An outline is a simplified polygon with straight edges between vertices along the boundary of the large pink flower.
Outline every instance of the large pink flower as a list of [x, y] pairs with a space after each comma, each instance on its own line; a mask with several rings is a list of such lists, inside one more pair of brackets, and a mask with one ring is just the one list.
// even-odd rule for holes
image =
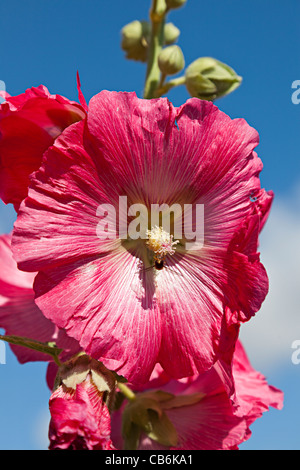
[[[258, 133], [242, 119], [232, 120], [211, 103], [192, 98], [179, 108], [174, 108], [167, 99], [147, 100], [138, 99], [135, 94], [103, 91], [90, 100], [87, 121], [81, 121], [67, 128], [45, 154], [42, 166], [32, 177], [28, 197], [21, 205], [13, 236], [14, 254], [21, 270], [39, 271], [35, 281], [36, 302], [46, 316], [80, 342], [81, 347], [89, 354], [131, 381], [146, 382], [156, 363], [160, 363], [170, 376], [179, 378], [208, 370], [217, 360], [224, 357], [229, 363], [240, 322], [247, 320], [257, 312], [268, 291], [268, 279], [257, 250], [259, 233], [266, 219], [273, 195], [261, 189], [259, 175], [263, 165], [254, 150], [258, 143]], [[120, 239], [100, 240], [98, 230], [99, 218], [97, 210], [100, 204], [111, 204], [118, 210], [119, 196], [126, 196], [128, 207], [140, 202], [149, 209], [154, 204], [204, 205], [204, 245], [197, 250], [186, 250], [184, 238], [173, 246], [171, 236], [165, 229], [160, 236], [150, 224], [149, 240]], [[163, 267], [154, 263], [164, 259], [163, 269], [156, 269], [150, 266]]]
[[[156, 399], [162, 398], [160, 405], [173, 425], [177, 433], [177, 446], [166, 446], [152, 439], [140, 428], [139, 450], [149, 449], [212, 450], [236, 450], [240, 444], [250, 438], [251, 434], [250, 425], [272, 406], [277, 409], [281, 409], [283, 405], [283, 393], [278, 389], [268, 384], [264, 376], [255, 370], [250, 364], [242, 344], [238, 340], [233, 360], [233, 373], [238, 401], [233, 403], [228, 396], [222, 378], [219, 374], [219, 369], [215, 366], [209, 371], [200, 375], [178, 380], [171, 380], [158, 364], [152, 373], [150, 381], [139, 391], [138, 400], [141, 404], [151, 397], [155, 397], [154, 390], [159, 391]], [[124, 413], [126, 402], [123, 406], [112, 414], [112, 439], [115, 446], [119, 449], [124, 448], [124, 437], [121, 432], [123, 418], [123, 430], [128, 428], [128, 423], [124, 422], [129, 417], [133, 420], [139, 421], [139, 416], [134, 413]], [[166, 394], [171, 394], [170, 398]]]
[[41, 163], [43, 154], [66, 127], [84, 118], [85, 114], [84, 107], [59, 95], [51, 95], [45, 86], [28, 89], [25, 93], [12, 97], [5, 93], [6, 102], [0, 105], [0, 197], [6, 203], [12, 203], [17, 211], [21, 202], [27, 195], [30, 174], [38, 169]]

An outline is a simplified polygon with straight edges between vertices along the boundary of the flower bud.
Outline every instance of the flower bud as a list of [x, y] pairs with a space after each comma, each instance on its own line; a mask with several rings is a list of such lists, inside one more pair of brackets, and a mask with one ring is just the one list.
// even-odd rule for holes
[[128, 24], [123, 27], [121, 31], [122, 38], [121, 45], [122, 49], [126, 52], [126, 58], [143, 62], [146, 62], [147, 58], [147, 54], [149, 38], [150, 34], [150, 26], [149, 22], [145, 21], [141, 21], [135, 20]]
[[115, 450], [110, 437], [111, 429], [110, 411], [116, 384], [116, 378], [113, 372], [106, 369], [104, 365], [84, 354], [79, 354], [59, 367], [56, 382], [56, 387], [49, 400], [49, 406], [51, 417], [49, 428], [49, 449], [82, 450]]
[[187, 89], [191, 96], [194, 96], [205, 100], [212, 101], [228, 94], [235, 90], [240, 85], [242, 78], [236, 74], [232, 68], [225, 64], [213, 58], [207, 57], [203, 57], [196, 60], [187, 67], [185, 74]]
[[174, 43], [178, 38], [180, 34], [180, 31], [173, 23], [169, 22], [170, 23], [166, 23], [164, 27], [164, 42], [166, 45], [170, 45]]
[[166, 0], [166, 4], [168, 9], [174, 9], [182, 7], [186, 2], [188, 0]]
[[163, 49], [160, 53], [158, 57], [158, 64], [160, 69], [163, 74], [167, 75], [171, 75], [175, 74], [179, 72], [184, 68], [185, 62], [183, 54], [181, 48], [176, 45], [172, 45], [174, 46], [169, 46]]

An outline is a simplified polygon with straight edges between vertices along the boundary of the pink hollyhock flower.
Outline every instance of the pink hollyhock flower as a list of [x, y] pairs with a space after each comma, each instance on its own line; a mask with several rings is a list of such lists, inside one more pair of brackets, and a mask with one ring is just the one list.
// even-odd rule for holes
[[[21, 205], [13, 236], [13, 251], [21, 270], [38, 272], [35, 282], [36, 302], [46, 316], [78, 341], [87, 353], [132, 382], [147, 382], [156, 363], [160, 363], [167, 373], [175, 379], [207, 371], [220, 358], [230, 362], [240, 323], [249, 320], [259, 309], [268, 291], [268, 279], [257, 250], [259, 233], [266, 219], [274, 195], [261, 189], [259, 175], [263, 165], [254, 150], [258, 143], [258, 133], [242, 119], [231, 119], [211, 103], [192, 98], [179, 108], [174, 108], [167, 99], [146, 100], [138, 99], [135, 94], [103, 91], [91, 99], [86, 120], [74, 124], [66, 129], [45, 154], [42, 166], [32, 177], [28, 197]], [[113, 231], [107, 233], [111, 239], [103, 239], [99, 230], [99, 204], [111, 204], [118, 212], [120, 196], [126, 196], [128, 208], [140, 202], [150, 210], [152, 204], [204, 205], [204, 244], [197, 250], [186, 250], [184, 238], [178, 240], [163, 226], [161, 231], [150, 225], [147, 240], [120, 237], [120, 224], [116, 225], [116, 239]]]
[[17, 211], [21, 202], [27, 195], [30, 174], [39, 168], [44, 151], [52, 144], [57, 136], [68, 126], [83, 119], [85, 115], [84, 107], [59, 95], [51, 95], [45, 86], [28, 89], [25, 93], [12, 97], [5, 93], [6, 102], [0, 104], [0, 197], [6, 204], [12, 203]]
[[[45, 317], [37, 306], [34, 301], [34, 296], [33, 283], [36, 273], [28, 273], [18, 270], [17, 265], [12, 255], [11, 248], [11, 235], [0, 235], [0, 328], [4, 329], [6, 334], [20, 336], [46, 343], [49, 342], [55, 342], [58, 348], [64, 349], [61, 356], [64, 359], [78, 352], [80, 349], [78, 342], [72, 338], [68, 337], [65, 331], [59, 328], [52, 322]], [[45, 354], [22, 346], [11, 344], [11, 348], [20, 363], [25, 363], [31, 361], [52, 361], [51, 356]], [[54, 363], [49, 365], [47, 375], [48, 379], [48, 383], [51, 388], [57, 371], [57, 367]]]
[[[120, 449], [124, 448], [124, 440], [127, 436], [122, 436], [121, 429], [131, 429], [125, 421], [129, 419], [133, 422], [138, 422], [141, 415], [141, 407], [144, 399], [149, 411], [151, 406], [150, 397], [155, 397], [155, 389], [158, 402], [177, 433], [177, 445], [170, 446], [162, 445], [159, 439], [155, 441], [151, 434], [140, 428], [139, 432], [138, 449], [165, 450], [236, 450], [241, 443], [249, 439], [251, 435], [249, 426], [271, 406], [277, 409], [281, 409], [283, 405], [283, 395], [281, 391], [272, 386], [268, 385], [264, 376], [253, 369], [239, 340], [233, 359], [233, 367], [238, 403], [233, 404], [229, 398], [216, 366], [209, 371], [200, 375], [178, 380], [173, 380], [157, 365], [152, 374], [150, 381], [137, 393], [135, 402], [140, 402], [140, 408], [131, 403], [125, 404], [112, 414], [112, 439], [115, 446]], [[168, 440], [168, 428], [173, 439], [172, 428], [162, 423], [162, 429], [166, 429], [162, 439]]]
[[87, 357], [81, 357], [86, 363], [81, 362], [68, 370], [68, 374], [64, 374], [61, 383], [51, 396], [49, 403], [51, 418], [49, 429], [50, 450], [60, 449], [77, 450], [113, 450], [115, 449], [110, 438], [111, 425], [110, 424], [110, 413], [106, 402], [108, 397], [114, 390], [114, 384], [113, 377], [109, 377], [109, 371], [103, 372], [100, 364], [95, 365], [95, 368], [88, 369], [86, 362]]

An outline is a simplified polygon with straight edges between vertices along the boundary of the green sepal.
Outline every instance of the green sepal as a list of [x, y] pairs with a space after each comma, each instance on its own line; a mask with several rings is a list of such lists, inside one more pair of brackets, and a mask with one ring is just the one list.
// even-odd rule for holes
[[165, 412], [162, 412], [160, 416], [153, 410], [150, 409], [148, 412], [151, 424], [152, 430], [146, 434], [150, 437], [150, 438], [164, 446], [171, 447], [175, 447], [178, 442], [178, 435], [175, 427]]
[[[122, 432], [126, 445], [133, 440], [136, 444], [135, 439], [138, 434], [136, 427], [139, 429], [139, 439], [142, 432], [148, 435], [149, 437], [162, 445], [171, 447], [176, 445], [178, 441], [178, 437], [176, 429], [166, 414], [163, 410], [164, 404], [174, 398], [174, 395], [161, 391], [156, 392], [148, 392], [143, 394], [137, 395], [135, 400], [129, 402], [124, 409], [123, 413]], [[133, 431], [136, 437], [132, 438], [130, 436]]]
[[127, 432], [124, 439], [124, 450], [136, 450], [138, 449], [141, 433], [142, 431], [140, 427], [134, 423], [131, 423], [130, 427]]

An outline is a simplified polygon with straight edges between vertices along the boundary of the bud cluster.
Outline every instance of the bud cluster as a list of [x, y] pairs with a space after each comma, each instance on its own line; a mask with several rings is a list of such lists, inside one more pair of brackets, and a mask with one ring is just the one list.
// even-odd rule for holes
[[[145, 20], [134, 20], [122, 28], [121, 33], [121, 48], [125, 51], [127, 59], [143, 62], [147, 62], [151, 31], [151, 23]], [[164, 45], [168, 46], [175, 43], [180, 35], [180, 30], [172, 23], [170, 22], [165, 24], [163, 33], [164, 37]]]
[[[168, 76], [172, 76], [182, 72], [185, 66], [185, 56], [179, 45], [175, 44], [179, 37], [180, 31], [172, 22], [166, 22], [167, 14], [185, 5], [188, 0], [160, 0], [157, 4], [157, 10], [150, 12], [150, 21], [142, 20], [135, 20], [123, 27], [121, 45], [126, 54], [127, 59], [148, 63], [148, 70], [156, 66], [157, 74], [161, 77], [149, 77], [151, 91], [147, 93], [145, 88], [145, 98], [164, 96], [171, 89], [180, 85], [185, 85], [186, 89], [190, 96], [199, 98], [204, 100], [213, 101], [231, 93], [240, 85], [242, 78], [228, 65], [212, 57], [201, 57], [193, 61], [186, 69], [182, 76], [167, 80]], [[153, 60], [153, 56], [156, 63], [149, 67], [149, 63]], [[156, 42], [152, 39], [157, 32]], [[156, 54], [152, 49], [156, 47]]]

